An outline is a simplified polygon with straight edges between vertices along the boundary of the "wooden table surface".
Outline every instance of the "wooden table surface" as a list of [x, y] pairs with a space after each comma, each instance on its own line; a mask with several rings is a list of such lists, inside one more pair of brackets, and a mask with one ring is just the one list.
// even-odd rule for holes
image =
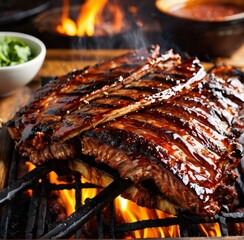
[[[95, 64], [102, 61], [113, 57], [119, 55], [128, 51], [129, 50], [79, 50], [73, 49], [69, 50], [65, 49], [48, 49], [47, 52], [46, 58], [42, 67], [38, 74], [32, 82], [26, 86], [22, 88], [18, 89], [10, 96], [4, 98], [0, 98], [0, 167], [0, 189], [3, 187], [5, 180], [7, 172], [8, 158], [8, 152], [12, 150], [8, 139], [9, 137], [5, 128], [1, 128], [1, 122], [5, 122], [10, 119], [14, 112], [22, 105], [27, 101], [30, 95], [33, 90], [40, 86], [40, 77], [54, 77], [64, 75], [71, 71], [75, 69], [81, 69], [86, 66]], [[244, 69], [244, 45], [230, 58], [220, 58], [216, 59], [215, 58], [216, 62], [230, 64]]]

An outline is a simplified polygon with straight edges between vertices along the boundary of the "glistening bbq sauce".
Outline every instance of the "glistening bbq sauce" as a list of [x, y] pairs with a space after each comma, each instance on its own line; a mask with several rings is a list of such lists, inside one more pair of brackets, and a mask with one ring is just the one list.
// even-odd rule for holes
[[234, 4], [228, 3], [212, 3], [195, 2], [191, 3], [187, 3], [181, 6], [175, 6], [167, 10], [171, 13], [176, 16], [204, 21], [213, 21], [220, 20], [226, 17], [236, 14], [244, 12], [243, 8]]

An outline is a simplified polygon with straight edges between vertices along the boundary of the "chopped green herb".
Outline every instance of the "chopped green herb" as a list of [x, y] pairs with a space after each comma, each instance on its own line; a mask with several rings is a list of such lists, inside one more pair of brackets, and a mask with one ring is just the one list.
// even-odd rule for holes
[[3, 37], [5, 38], [0, 38], [0, 67], [16, 65], [31, 60], [33, 57], [30, 47], [20, 39], [12, 37]]

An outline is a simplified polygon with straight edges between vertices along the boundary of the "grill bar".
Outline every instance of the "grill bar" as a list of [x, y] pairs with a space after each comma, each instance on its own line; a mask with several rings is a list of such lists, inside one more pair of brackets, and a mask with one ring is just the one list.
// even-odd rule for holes
[[104, 239], [104, 233], [103, 222], [103, 218], [102, 213], [100, 210], [97, 215], [97, 227], [98, 231], [97, 229], [98, 235], [98, 239]]
[[0, 207], [4, 205], [7, 202], [11, 201], [16, 195], [25, 190], [29, 187], [33, 185], [36, 181], [37, 180], [41, 178], [52, 170], [52, 168], [51, 166], [43, 165], [39, 167], [38, 167], [31, 171], [26, 174], [21, 178], [12, 183], [7, 187], [3, 189], [0, 193]]
[[115, 227], [115, 231], [118, 232], [128, 232], [137, 230], [147, 228], [156, 227], [167, 226], [178, 225], [179, 223], [179, 219], [177, 218], [166, 218], [162, 219], [146, 220], [139, 221], [132, 223], [121, 224], [121, 225]]
[[[60, 170], [52, 164], [40, 167], [35, 169], [16, 181], [16, 176], [14, 175], [18, 161], [18, 155], [14, 154], [10, 172], [11, 178], [9, 181], [10, 187], [3, 190], [0, 195], [4, 199], [0, 199], [5, 206], [2, 212], [1, 233], [1, 237], [5, 239], [8, 238], [8, 232], [10, 227], [9, 218], [14, 214], [13, 209], [14, 204], [13, 198], [24, 191], [26, 188], [33, 189], [33, 193], [29, 207], [28, 219], [24, 237], [27, 239], [40, 238], [44, 239], [51, 238], [66, 238], [73, 235], [77, 238], [82, 238], [82, 226], [94, 216], [97, 216], [97, 235], [99, 239], [107, 237], [114, 239], [123, 235], [124, 233], [147, 228], [179, 225], [181, 237], [200, 236], [197, 227], [197, 223], [209, 223], [218, 222], [220, 226], [221, 232], [223, 237], [228, 237], [228, 223], [240, 223], [244, 222], [244, 212], [234, 212], [228, 213], [225, 209], [211, 221], [204, 221], [193, 216], [186, 216], [181, 212], [178, 217], [150, 220], [146, 220], [118, 225], [116, 225], [116, 215], [113, 200], [128, 187], [132, 184], [129, 180], [116, 179], [111, 185], [104, 189], [94, 198], [86, 200], [85, 205], [81, 205], [82, 193], [82, 188], [100, 188], [99, 186], [88, 183], [82, 183], [80, 174], [72, 172], [75, 182], [64, 184], [53, 184], [48, 181], [47, 174], [53, 169], [56, 173]], [[56, 226], [52, 223], [48, 223], [48, 206], [47, 202], [49, 193], [53, 190], [63, 190], [66, 189], [75, 189], [76, 211], [68, 218], [63, 222]], [[104, 223], [103, 215], [101, 211], [106, 206], [108, 206], [109, 219], [108, 223]], [[6, 193], [9, 188], [11, 197]], [[192, 232], [193, 227], [195, 229], [193, 234]], [[42, 181], [37, 180], [42, 179]]]
[[46, 177], [43, 180], [43, 182], [40, 194], [41, 194], [40, 203], [39, 214], [37, 226], [37, 230], [36, 232], [37, 236], [36, 237], [38, 238], [42, 236], [45, 232], [45, 222], [47, 211], [48, 192], [47, 187], [48, 181]]
[[[6, 240], [9, 227], [9, 223], [10, 217], [12, 214], [12, 207], [9, 201], [4, 202], [9, 204], [3, 209], [2, 213], [1, 224], [1, 233], [0, 237]], [[11, 162], [9, 172], [8, 185], [9, 185], [13, 184], [16, 180], [16, 175], [18, 163], [18, 160], [16, 151], [14, 151], [10, 158], [11, 158]], [[0, 208], [1, 206], [2, 196], [0, 192]], [[8, 193], [7, 191], [4, 193]]]
[[219, 218], [219, 222], [221, 231], [221, 235], [224, 236], [228, 236], [228, 230], [226, 222], [226, 219], [224, 217], [220, 216]]
[[118, 196], [133, 183], [130, 180], [116, 179], [107, 187], [102, 191], [96, 195], [93, 199], [86, 199], [86, 203], [78, 209], [63, 222], [56, 227], [48, 233], [41, 238], [43, 239], [56, 238], [54, 239], [60, 238], [69, 237], [79, 228], [93, 216], [97, 214], [97, 213], [111, 202]]
[[188, 237], [189, 236], [187, 228], [187, 223], [183, 221], [182, 217], [179, 217], [179, 223], [180, 231], [180, 235], [183, 237]]
[[231, 222], [235, 221], [234, 222], [238, 221], [239, 222], [244, 222], [244, 213], [242, 212], [234, 212], [232, 213], [222, 213], [223, 217], [226, 218], [227, 222]]
[[[81, 189], [82, 184], [81, 179], [81, 174], [77, 173], [75, 175], [75, 196], [76, 204], [75, 208], [76, 210], [81, 207], [82, 192]], [[79, 229], [75, 232], [75, 237], [76, 239], [80, 239], [81, 237], [81, 228]], [[93, 187], [95, 187], [94, 185]]]
[[12, 214], [12, 209], [10, 205], [7, 205], [5, 209], [2, 212], [1, 227], [1, 231], [0, 238], [2, 239], [6, 239], [7, 237], [7, 235], [9, 227], [9, 216], [13, 215]]
[[27, 239], [31, 239], [33, 238], [33, 234], [36, 221], [37, 212], [38, 206], [39, 193], [40, 187], [38, 184], [34, 189], [33, 192], [29, 209], [29, 213], [28, 216], [26, 232], [25, 237]]
[[114, 203], [110, 203], [109, 213], [110, 217], [109, 225], [110, 227], [109, 235], [111, 236], [108, 236], [112, 239], [115, 239], [115, 224], [116, 222], [115, 209]]

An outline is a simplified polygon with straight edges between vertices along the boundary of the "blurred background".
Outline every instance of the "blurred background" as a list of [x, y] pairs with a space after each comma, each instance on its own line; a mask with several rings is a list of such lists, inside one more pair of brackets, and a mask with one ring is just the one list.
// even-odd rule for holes
[[[27, 33], [38, 37], [46, 43], [47, 48], [138, 48], [147, 45], [154, 44], [161, 41], [161, 29], [156, 18], [156, 11], [153, 0], [126, 0], [120, 1], [116, 0], [104, 1], [90, 1], [90, 6], [87, 5], [85, 9], [81, 10], [81, 6], [85, 4], [85, 0], [27, 0], [23, 1], [15, 0], [0, 0], [0, 31], [17, 31]], [[67, 29], [72, 28], [71, 20], [76, 23], [81, 11], [86, 14], [91, 11], [97, 22], [100, 13], [99, 25], [103, 27], [99, 28], [97, 23], [96, 29], [94, 33], [88, 37], [85, 32], [79, 34], [80, 36], [70, 30], [70, 33]], [[58, 25], [64, 24], [64, 17], [70, 25], [66, 26], [66, 30], [58, 31]], [[88, 19], [83, 19], [83, 25], [90, 24], [94, 20]]]
[[[213, 57], [228, 57], [243, 46], [244, 38], [244, 0], [212, 0], [219, 11], [217, 15], [226, 14], [228, 9], [223, 9], [223, 3], [226, 4], [224, 8], [236, 9], [240, 17], [226, 21], [215, 23], [207, 21], [202, 22], [190, 20], [185, 21], [178, 17], [165, 14], [164, 9], [170, 4], [180, 3], [181, 5], [188, 0], [177, 1], [173, 0], [88, 0], [27, 0], [23, 1], [15, 0], [0, 0], [0, 31], [15, 31], [27, 33], [35, 36], [41, 39], [45, 44], [47, 48], [80, 49], [121, 49], [138, 48], [148, 46], [152, 44], [160, 44], [163, 51], [172, 48], [182, 55], [196, 55], [200, 58], [209, 60]], [[202, 8], [202, 12], [208, 14], [208, 10]], [[157, 2], [162, 11], [156, 5]], [[212, 1], [206, 0], [208, 4]]]

